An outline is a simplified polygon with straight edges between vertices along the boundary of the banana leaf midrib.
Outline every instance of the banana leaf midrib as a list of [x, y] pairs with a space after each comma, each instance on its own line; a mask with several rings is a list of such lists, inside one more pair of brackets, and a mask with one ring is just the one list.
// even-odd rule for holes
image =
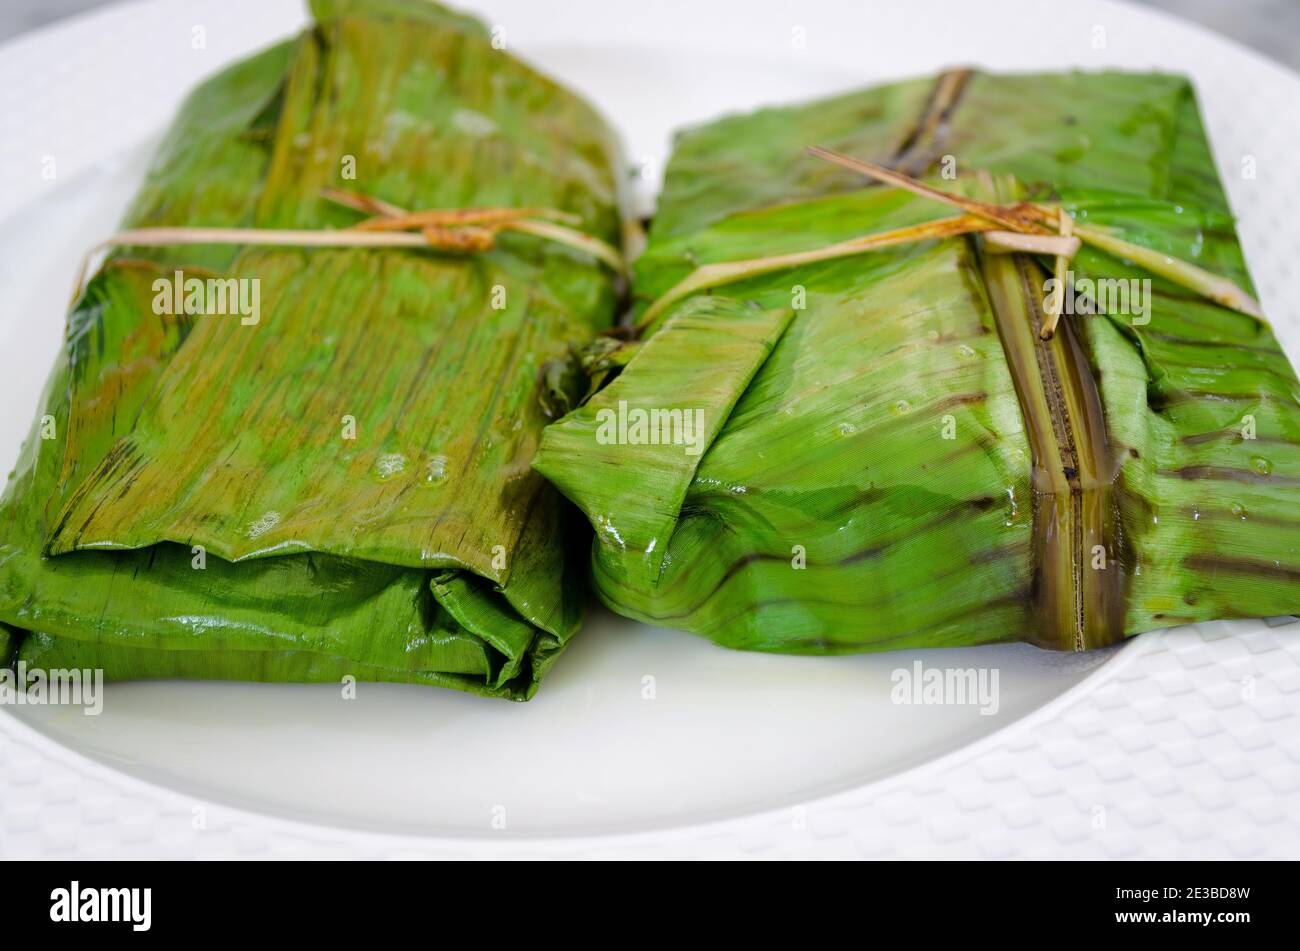
[[[1034, 480], [1035, 602], [1040, 619], [1037, 628], [1039, 642], [1062, 649], [1081, 650], [1108, 645], [1122, 638], [1125, 590], [1122, 571], [1093, 568], [1097, 549], [1113, 558], [1115, 505], [1110, 486], [1118, 468], [1111, 463], [1100, 399], [1079, 339], [1068, 321], [1047, 342], [1039, 335], [1044, 322], [1036, 286], [1041, 283], [1037, 263], [1027, 255], [984, 255], [981, 273], [990, 284], [990, 299], [1033, 449]], [[997, 196], [1003, 202], [1011, 195], [1004, 183]]]
[[915, 127], [886, 164], [890, 168], [914, 177], [925, 175], [940, 159], [946, 144], [949, 120], [961, 102], [961, 98], [974, 74], [973, 69], [964, 68], [944, 71], [936, 79], [924, 112], [919, 118]]

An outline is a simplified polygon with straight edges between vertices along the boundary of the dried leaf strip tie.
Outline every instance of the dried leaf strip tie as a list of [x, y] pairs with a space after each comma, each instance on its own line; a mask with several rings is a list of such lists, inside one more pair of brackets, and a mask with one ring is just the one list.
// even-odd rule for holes
[[580, 222], [576, 216], [550, 208], [491, 208], [435, 209], [411, 212], [363, 194], [328, 188], [322, 191], [323, 198], [372, 216], [347, 229], [291, 229], [223, 228], [195, 226], [138, 228], [119, 232], [89, 250], [78, 272], [73, 301], [80, 298], [93, 256], [107, 248], [124, 246], [157, 247], [210, 244], [315, 248], [346, 248], [350, 247], [428, 249], [451, 253], [481, 253], [494, 249], [498, 232], [508, 230], [535, 236], [584, 252], [622, 275], [627, 269], [622, 253], [607, 243], [572, 227]]
[[809, 147], [809, 154], [862, 174], [888, 186], [899, 188], [958, 209], [963, 214], [791, 254], [702, 265], [650, 305], [636, 327], [643, 332], [674, 304], [693, 293], [794, 266], [862, 254], [902, 244], [982, 232], [986, 248], [993, 253], [1026, 253], [1052, 255], [1056, 285], [1041, 336], [1050, 340], [1062, 313], [1068, 264], [1084, 243], [1132, 263], [1217, 303], [1262, 321], [1265, 317], [1259, 303], [1231, 281], [1163, 253], [1128, 242], [1102, 230], [1078, 225], [1063, 208], [1025, 202], [1002, 206], [942, 191], [894, 170], [819, 147]]

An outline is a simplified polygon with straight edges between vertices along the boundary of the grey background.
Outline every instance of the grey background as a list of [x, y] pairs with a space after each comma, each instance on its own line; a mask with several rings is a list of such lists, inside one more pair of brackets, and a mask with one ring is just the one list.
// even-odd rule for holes
[[[1300, 0], [1130, 0], [1138, 4], [1159, 8], [1200, 24], [1254, 48], [1291, 67], [1300, 70]], [[0, 42], [24, 32], [77, 13], [107, 5], [115, 0], [3, 0], [0, 10]], [[1044, 16], [1050, 16], [1050, 4], [1044, 4]]]

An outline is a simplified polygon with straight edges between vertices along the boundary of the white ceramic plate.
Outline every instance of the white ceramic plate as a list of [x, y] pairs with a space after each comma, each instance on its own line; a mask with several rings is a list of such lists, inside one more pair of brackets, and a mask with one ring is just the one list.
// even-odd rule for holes
[[[633, 624], [598, 610], [529, 704], [506, 704], [433, 689], [364, 685], [352, 702], [333, 687], [168, 682], [112, 685], [98, 718], [65, 708], [9, 708], [0, 715], [2, 736], [84, 776], [129, 776], [134, 794], [269, 817], [257, 829], [290, 819], [336, 836], [381, 835], [392, 841], [473, 843], [503, 834], [553, 842], [598, 843], [772, 815], [866, 789], [906, 788], [913, 778], [997, 743], [997, 731], [1052, 717], [1117, 678], [1127, 656], [1151, 650], [1149, 637], [1120, 651], [1061, 656], [1022, 646], [818, 659], [735, 654], [684, 634]], [[791, 3], [567, 3], [558, 9], [522, 0], [472, 3], [503, 31], [510, 49], [588, 95], [617, 123], [644, 174], [641, 201], [650, 205], [673, 127], [762, 104], [803, 99], [966, 62], [994, 68], [1167, 68], [1195, 77], [1261, 296], [1294, 361], [1300, 344], [1298, 304], [1285, 290], [1300, 229], [1295, 217], [1294, 155], [1300, 154], [1300, 80], [1279, 67], [1190, 27], [1112, 3], [1073, 3], [1047, 13], [1034, 2]], [[11, 466], [60, 339], [66, 300], [85, 247], [111, 231], [141, 176], [157, 138], [187, 87], [223, 64], [294, 31], [304, 21], [296, 0], [155, 1], [125, 5], [0, 48], [0, 221], [0, 466]], [[908, 707], [890, 702], [891, 673], [920, 659], [927, 666], [996, 668], [1000, 690], [995, 714], [970, 706]], [[1255, 622], [1210, 627], [1210, 637], [1250, 638], [1270, 629]], [[45, 851], [39, 829], [34, 844], [2, 827], [0, 850]], [[642, 694], [646, 675], [655, 677], [654, 700]], [[5, 788], [0, 810], [23, 797]], [[1257, 177], [1240, 174], [1249, 155]]]

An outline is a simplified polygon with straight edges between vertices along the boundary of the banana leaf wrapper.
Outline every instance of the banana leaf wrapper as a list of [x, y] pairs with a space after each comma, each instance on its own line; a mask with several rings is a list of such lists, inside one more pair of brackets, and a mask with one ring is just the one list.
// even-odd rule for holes
[[[583, 406], [548, 428], [535, 465], [584, 511], [596, 531], [591, 569], [600, 599], [626, 616], [695, 632], [733, 648], [819, 654], [1021, 640], [1070, 650], [1108, 645], [1137, 632], [1203, 620], [1291, 614], [1300, 606], [1300, 386], [1270, 327], [1087, 246], [1072, 261], [1076, 292], [1088, 281], [1151, 279], [1145, 313], [1094, 293], [1105, 314], [1066, 316], [1051, 342], [1038, 341], [1051, 260], [988, 253], [981, 240], [963, 235], [781, 270], [689, 296], [665, 311], [617, 360], [605, 353], [600, 387]], [[639, 312], [701, 265], [791, 253], [952, 215], [952, 209], [808, 158], [804, 147], [817, 144], [925, 178], [933, 186], [995, 201], [1058, 201], [1073, 217], [1252, 288], [1190, 84], [1177, 76], [1115, 73], [1000, 76], [960, 72], [876, 88], [826, 101], [726, 118], [678, 136], [647, 250], [634, 271]]]
[[[299, 681], [379, 680], [442, 685], [487, 695], [526, 700], [581, 621], [588, 528], [529, 464], [546, 420], [539, 399], [546, 364], [611, 323], [617, 298], [614, 276], [583, 253], [528, 235], [502, 235], [493, 250], [473, 256], [388, 248], [309, 249], [211, 245], [120, 249], [96, 273], [69, 315], [66, 340], [0, 508], [0, 617], [29, 667], [102, 667], [109, 679], [167, 677]], [[617, 146], [605, 123], [583, 101], [496, 48], [480, 25], [427, 2], [315, 3], [316, 24], [305, 33], [225, 70], [194, 91], [168, 133], [125, 225], [320, 229], [352, 226], [362, 216], [320, 198], [326, 185], [357, 191], [404, 208], [543, 207], [569, 213], [594, 237], [617, 242]], [[260, 281], [260, 318], [156, 313], [157, 280], [176, 273]]]

